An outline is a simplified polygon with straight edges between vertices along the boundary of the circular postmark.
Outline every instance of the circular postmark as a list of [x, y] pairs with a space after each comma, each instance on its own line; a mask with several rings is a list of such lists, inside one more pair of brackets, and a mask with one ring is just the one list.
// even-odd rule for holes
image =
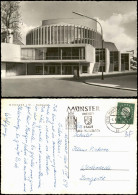
[[[110, 131], [111, 130], [112, 132], [119, 133], [120, 133], [128, 129], [130, 125], [128, 123], [127, 125], [127, 120], [126, 120], [129, 116], [130, 118], [130, 113], [129, 109], [123, 108], [125, 109], [119, 110], [121, 108], [115, 107], [112, 108], [106, 113], [105, 120], [106, 125]], [[120, 121], [120, 115], [124, 120], [122, 121], [121, 119]], [[121, 115], [119, 114], [120, 112], [121, 114]]]

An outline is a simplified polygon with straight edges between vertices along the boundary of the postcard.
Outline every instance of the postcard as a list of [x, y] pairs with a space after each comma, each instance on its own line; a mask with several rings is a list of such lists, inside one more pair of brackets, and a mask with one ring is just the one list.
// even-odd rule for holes
[[1, 172], [2, 178], [1, 189], [3, 194], [92, 194], [136, 194], [136, 173], [137, 133], [136, 127], [137, 125], [137, 103], [136, 99], [91, 99], [87, 98], [83, 99], [2, 99], [1, 150]]

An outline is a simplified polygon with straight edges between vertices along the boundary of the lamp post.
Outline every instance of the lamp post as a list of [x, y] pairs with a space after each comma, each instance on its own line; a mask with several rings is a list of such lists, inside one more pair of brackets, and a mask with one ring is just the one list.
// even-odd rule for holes
[[102, 75], [101, 79], [104, 80], [103, 67], [103, 29], [101, 23], [99, 22], [95, 19], [84, 15], [80, 13], [75, 12], [71, 12], [78, 15], [79, 15], [83, 17], [85, 17], [97, 22], [100, 26], [101, 28], [102, 42]]

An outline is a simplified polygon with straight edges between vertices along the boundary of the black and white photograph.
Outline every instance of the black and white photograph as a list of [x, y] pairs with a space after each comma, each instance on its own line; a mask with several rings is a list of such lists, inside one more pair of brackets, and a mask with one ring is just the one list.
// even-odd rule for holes
[[137, 13], [136, 9], [137, 5], [137, 1], [1, 1], [1, 71], [2, 85], [1, 93], [2, 97], [105, 97], [137, 97]]

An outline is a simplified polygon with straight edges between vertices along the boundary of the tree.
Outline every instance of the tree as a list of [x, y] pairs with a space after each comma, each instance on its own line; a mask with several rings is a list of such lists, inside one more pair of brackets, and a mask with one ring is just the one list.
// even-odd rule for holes
[[20, 1], [1, 1], [1, 22], [2, 28], [1, 26], [2, 32], [4, 32], [8, 33], [8, 29], [11, 29], [13, 32], [13, 37], [14, 41], [16, 39], [21, 40], [21, 34], [19, 25], [21, 18], [19, 11], [20, 9]]

